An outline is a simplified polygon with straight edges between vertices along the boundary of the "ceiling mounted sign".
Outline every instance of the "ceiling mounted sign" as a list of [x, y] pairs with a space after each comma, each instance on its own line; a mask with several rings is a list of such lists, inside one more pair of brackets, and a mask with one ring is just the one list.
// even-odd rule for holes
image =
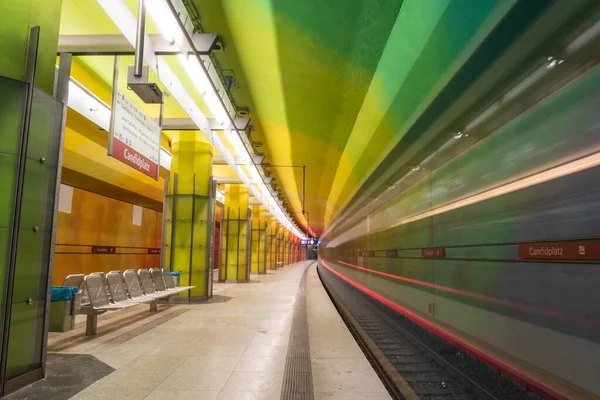
[[116, 95], [115, 107], [112, 107], [111, 122], [112, 130], [109, 135], [109, 155], [152, 178], [158, 180], [159, 176], [159, 166], [161, 129], [158, 125], [123, 94], [119, 92]]

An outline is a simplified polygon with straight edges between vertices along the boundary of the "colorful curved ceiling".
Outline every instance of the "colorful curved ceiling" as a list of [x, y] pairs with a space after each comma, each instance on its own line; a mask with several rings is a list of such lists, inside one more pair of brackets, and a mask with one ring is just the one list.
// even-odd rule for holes
[[[306, 226], [307, 218], [317, 236], [338, 213], [455, 72], [513, 4], [514, 0], [303, 0], [193, 0], [199, 12], [204, 31], [222, 34], [225, 48], [215, 53], [222, 69], [233, 71], [239, 85], [232, 92], [238, 106], [249, 106], [256, 131], [252, 133], [252, 140], [264, 142], [262, 150], [298, 219]], [[300, 215], [302, 183], [301, 169], [284, 166], [307, 166], [306, 207], [309, 217]]]
[[[248, 107], [255, 130], [251, 135], [253, 141], [262, 142], [262, 152], [298, 221], [317, 235], [335, 218], [377, 166], [399, 142], [405, 133], [484, 38], [513, 5], [515, 0], [186, 0], [197, 8], [204, 32], [219, 33], [223, 39], [224, 48], [213, 52], [222, 71], [236, 76], [237, 86], [231, 90], [237, 106]], [[117, 33], [114, 26], [94, 0], [64, 0], [60, 34], [96, 34]], [[110, 58], [94, 56], [93, 60], [82, 60], [99, 79], [108, 84], [111, 78], [112, 63]], [[306, 214], [301, 216], [302, 166], [306, 166]], [[183, 111], [175, 101], [168, 99], [165, 109], [166, 116], [180, 116]], [[132, 11], [136, 10], [137, 0], [125, 0]], [[192, 86], [185, 73], [178, 73], [184, 84]], [[209, 113], [196, 94], [196, 99], [203, 111]], [[131, 61], [124, 60], [122, 74]], [[148, 32], [156, 31], [151, 25]]]

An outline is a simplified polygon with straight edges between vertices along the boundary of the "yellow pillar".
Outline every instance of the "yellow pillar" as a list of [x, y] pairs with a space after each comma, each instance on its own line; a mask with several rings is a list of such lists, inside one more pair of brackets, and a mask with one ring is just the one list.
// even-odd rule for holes
[[278, 227], [278, 223], [276, 218], [272, 216], [266, 217], [267, 227], [267, 268], [270, 270], [276, 270], [276, 236]]
[[294, 263], [298, 261], [297, 258], [297, 239], [299, 239], [295, 236], [292, 237], [291, 252], [291, 262]]
[[276, 244], [276, 266], [277, 268], [281, 268], [284, 266], [283, 261], [283, 249], [284, 229], [285, 229], [281, 224], [277, 223]]
[[264, 274], [266, 273], [266, 263], [265, 254], [266, 242], [265, 226], [266, 210], [265, 206], [259, 205], [254, 205], [252, 208], [252, 249], [251, 268], [251, 272], [255, 273]]
[[247, 282], [249, 279], [249, 266], [248, 262], [249, 248], [249, 228], [248, 213], [249, 197], [248, 188], [241, 184], [225, 184], [225, 199], [223, 221], [221, 228], [223, 232], [222, 254], [221, 258], [220, 281], [239, 282]]
[[172, 158], [167, 200], [167, 218], [164, 242], [164, 266], [174, 271], [181, 271], [180, 281], [182, 286], [195, 286], [195, 288], [179, 295], [187, 297], [191, 300], [205, 300], [212, 296], [211, 290], [212, 270], [208, 263], [207, 249], [209, 229], [207, 221], [209, 217], [209, 192], [212, 169], [213, 148], [200, 131], [183, 131], [172, 134]]
[[289, 265], [289, 257], [290, 245], [289, 247], [290, 234], [289, 230], [285, 229], [284, 228], [283, 238], [282, 265], [282, 266]]

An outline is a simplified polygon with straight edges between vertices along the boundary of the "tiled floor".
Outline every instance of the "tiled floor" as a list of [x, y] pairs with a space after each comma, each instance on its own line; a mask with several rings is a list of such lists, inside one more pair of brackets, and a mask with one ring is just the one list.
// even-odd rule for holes
[[[217, 302], [204, 304], [164, 306], [153, 316], [142, 306], [135, 307], [130, 313], [124, 311], [100, 316], [99, 335], [91, 339], [83, 336], [81, 332], [72, 332], [51, 336], [49, 348], [57, 352], [91, 354], [116, 370], [76, 395], [72, 399], [167, 399], [224, 400], [279, 399], [285, 370], [287, 349], [296, 294], [301, 277], [310, 262], [303, 262], [260, 276], [253, 276], [250, 284], [215, 284]], [[315, 399], [377, 400], [389, 398], [383, 386], [342, 321], [323, 288], [313, 265], [308, 272], [307, 289], [308, 316]]]

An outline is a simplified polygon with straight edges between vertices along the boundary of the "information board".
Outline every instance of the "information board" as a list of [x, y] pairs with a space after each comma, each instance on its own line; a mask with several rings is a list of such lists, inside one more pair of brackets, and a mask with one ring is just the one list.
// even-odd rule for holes
[[153, 178], [158, 179], [160, 149], [161, 129], [151, 118], [144, 113], [124, 95], [118, 91], [116, 98], [116, 103], [112, 108], [111, 123], [112, 131], [110, 135], [109, 155]]

